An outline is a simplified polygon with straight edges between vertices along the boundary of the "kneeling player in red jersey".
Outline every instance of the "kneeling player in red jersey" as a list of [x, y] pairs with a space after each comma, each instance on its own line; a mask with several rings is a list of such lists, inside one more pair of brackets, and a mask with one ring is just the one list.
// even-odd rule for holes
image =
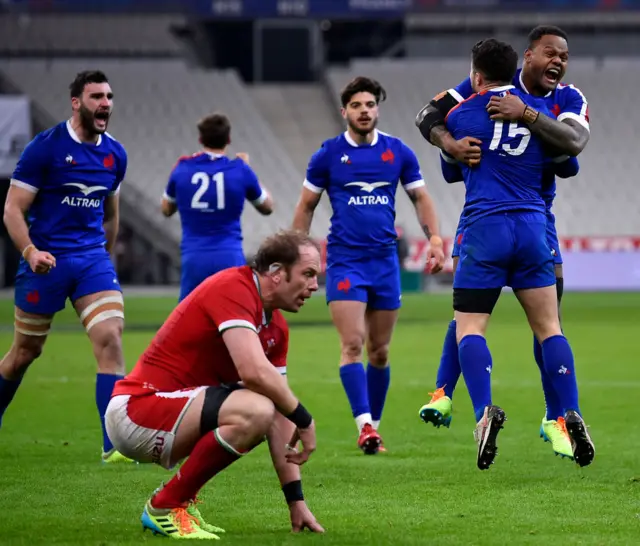
[[[196, 496], [205, 483], [267, 438], [272, 459], [288, 504], [293, 530], [324, 532], [303, 500], [299, 466], [307, 461], [316, 446], [315, 425], [312, 417], [291, 391], [285, 378], [288, 346], [288, 327], [280, 309], [296, 313], [318, 287], [317, 276], [320, 269], [320, 256], [316, 244], [301, 232], [283, 231], [265, 240], [258, 251], [253, 266], [235, 267], [208, 278], [173, 311], [129, 375], [117, 383], [106, 416], [108, 435], [120, 452], [140, 462], [153, 462], [169, 469], [188, 456], [175, 476], [146, 502], [141, 518], [144, 528], [174, 538], [216, 539], [222, 530], [206, 523], [195, 505]], [[299, 440], [303, 443], [301, 452], [294, 448]]]

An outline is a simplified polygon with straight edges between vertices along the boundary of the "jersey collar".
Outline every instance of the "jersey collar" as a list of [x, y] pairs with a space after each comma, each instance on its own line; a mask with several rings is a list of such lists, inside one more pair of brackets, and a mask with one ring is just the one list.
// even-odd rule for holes
[[209, 158], [213, 160], [225, 157], [224, 154], [218, 154], [206, 151], [204, 153], [209, 156]]
[[[522, 69], [520, 69], [518, 76], [519, 85], [524, 92], [531, 95], [531, 94], [524, 84], [522, 76]], [[550, 91], [543, 97], [545, 98], [550, 97], [553, 91]]]
[[[272, 312], [266, 313], [264, 309], [264, 305], [263, 304], [262, 317], [262, 326], [267, 326], [271, 320], [272, 316]], [[262, 298], [260, 284], [258, 275], [256, 271], [252, 269], [252, 274], [255, 285], [261, 300]]]
[[[70, 118], [66, 123], [66, 127], [70, 137], [76, 142], [80, 144], [84, 144], [80, 139], [75, 131], [72, 127]], [[99, 147], [102, 141], [102, 135], [98, 135], [98, 139], [95, 145]]]
[[488, 91], [491, 92], [501, 92], [508, 91], [512, 89], [516, 89], [514, 85], [505, 85], [503, 86], [497, 87], [489, 89]]
[[[347, 143], [353, 147], [361, 147], [353, 140], [354, 139], [350, 136], [348, 130], [343, 133], [345, 139]], [[370, 146], [374, 146], [377, 144], [379, 137], [379, 133], [377, 129], [374, 129], [373, 134], [373, 138], [371, 143]]]

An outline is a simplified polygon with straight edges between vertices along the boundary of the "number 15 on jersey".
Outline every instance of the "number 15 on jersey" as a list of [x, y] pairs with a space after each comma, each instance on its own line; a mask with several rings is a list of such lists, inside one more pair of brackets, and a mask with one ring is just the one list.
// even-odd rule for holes
[[215, 183], [215, 193], [216, 203], [215, 210], [220, 210], [224, 210], [225, 206], [224, 172], [218, 172], [211, 176], [205, 172], [197, 172], [192, 176], [191, 183], [197, 186], [191, 202], [191, 208], [201, 210], [214, 210], [210, 206], [210, 202], [201, 200], [206, 196], [209, 189], [211, 180]]
[[518, 137], [522, 137], [519, 143], [515, 142], [501, 143], [504, 139], [504, 125], [503, 121], [496, 121], [494, 126], [493, 137], [488, 150], [501, 150], [513, 156], [518, 156], [524, 153], [529, 143], [531, 136], [531, 132], [527, 127], [519, 126], [517, 122], [510, 122], [508, 126], [507, 137], [510, 141]]

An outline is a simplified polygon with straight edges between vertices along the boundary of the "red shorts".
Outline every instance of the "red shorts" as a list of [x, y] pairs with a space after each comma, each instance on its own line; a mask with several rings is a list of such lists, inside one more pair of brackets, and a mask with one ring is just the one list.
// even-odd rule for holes
[[169, 469], [179, 461], [173, 461], [171, 455], [175, 435], [183, 417], [196, 396], [208, 387], [197, 387], [173, 392], [158, 392], [142, 395], [117, 395], [112, 398], [106, 410], [105, 423], [108, 435], [115, 448], [124, 455], [141, 463], [155, 463]]

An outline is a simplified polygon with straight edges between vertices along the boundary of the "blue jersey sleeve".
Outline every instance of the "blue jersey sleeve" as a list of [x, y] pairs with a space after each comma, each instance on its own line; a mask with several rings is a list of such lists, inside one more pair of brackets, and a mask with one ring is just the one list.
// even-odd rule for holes
[[448, 90], [448, 92], [456, 101], [460, 103], [468, 98], [474, 93], [470, 78], [468, 78], [453, 88]]
[[569, 178], [577, 175], [579, 171], [579, 164], [576, 157], [560, 156], [552, 160], [552, 170], [555, 175], [561, 178]]
[[562, 99], [559, 104], [560, 112], [557, 116], [558, 121], [562, 121], [566, 119], [570, 119], [576, 121], [587, 129], [589, 129], [589, 111], [587, 99], [579, 89], [572, 85], [561, 87], [560, 91]]
[[401, 152], [402, 150], [402, 161], [403, 159], [401, 174], [400, 173], [401, 182], [405, 190], [410, 190], [425, 185], [424, 181], [416, 155], [411, 148], [402, 143]]
[[324, 143], [320, 149], [314, 153], [310, 160], [307, 170], [304, 186], [311, 191], [318, 194], [328, 189], [329, 179], [329, 169], [330, 161], [327, 143]]
[[14, 171], [12, 177], [11, 184], [29, 191], [36, 193], [42, 188], [48, 167], [49, 159], [49, 152], [48, 147], [39, 134], [28, 144], [22, 153]]
[[179, 160], [173, 169], [169, 177], [169, 179], [163, 195], [163, 198], [172, 203], [176, 203], [176, 182], [181, 165]]
[[115, 185], [110, 195], [115, 195], [119, 193], [121, 184], [126, 176], [126, 172], [128, 163], [128, 157], [124, 148], [121, 148], [118, 159], [118, 163], [116, 175], [116, 180]]
[[462, 170], [459, 163], [452, 157], [442, 150], [440, 153], [440, 158], [441, 170], [444, 178], [447, 183], [454, 183], [464, 181]]
[[[267, 198], [267, 194], [260, 184], [257, 176], [253, 170], [249, 165], [243, 163], [244, 170], [245, 190], [246, 199], [252, 203], [255, 206], [262, 204]], [[241, 159], [237, 159], [237, 161], [242, 161]]]

